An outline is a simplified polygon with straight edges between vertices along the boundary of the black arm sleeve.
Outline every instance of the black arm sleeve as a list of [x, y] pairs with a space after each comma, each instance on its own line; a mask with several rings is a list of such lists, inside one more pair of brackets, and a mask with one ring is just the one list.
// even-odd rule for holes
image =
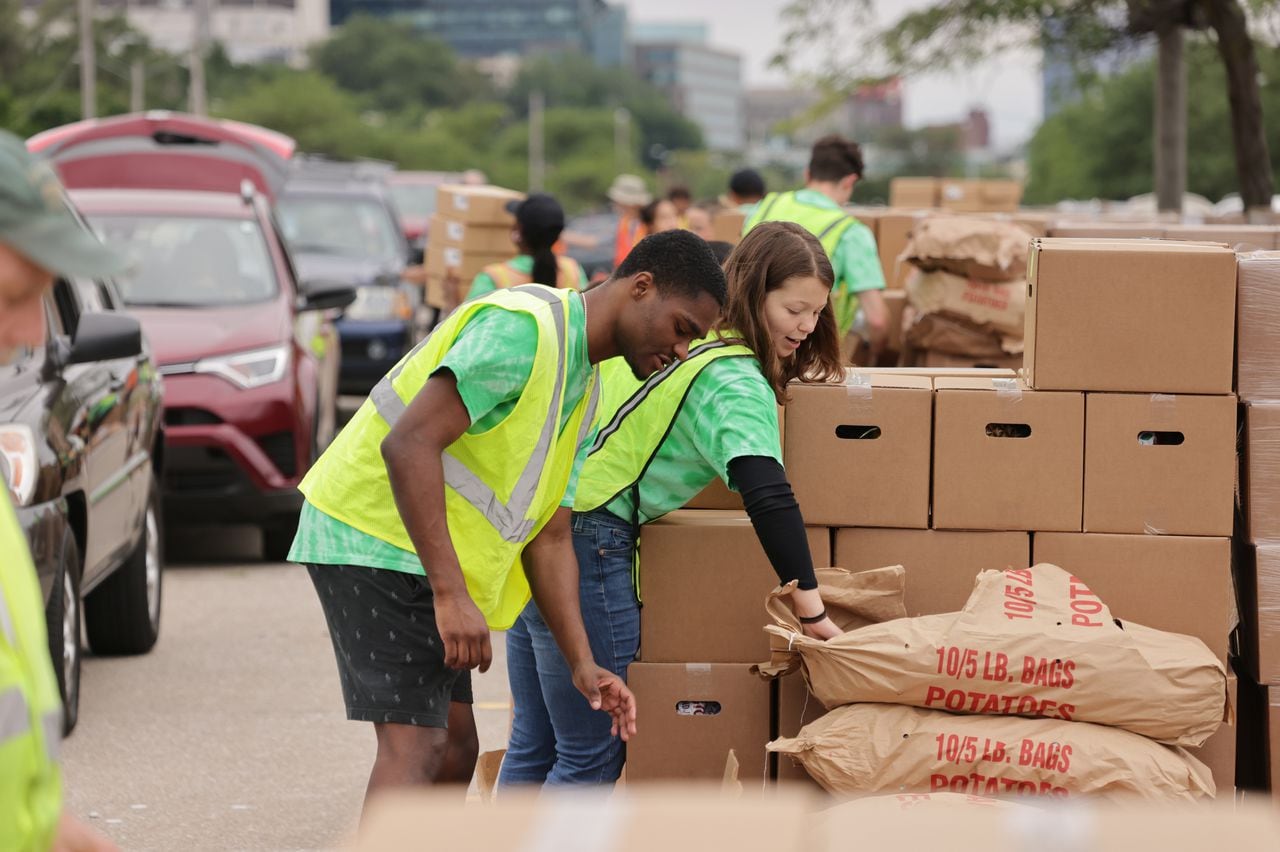
[[763, 548], [782, 584], [797, 578], [799, 589], [816, 589], [817, 585], [802, 514], [782, 466], [775, 459], [759, 456], [745, 456], [732, 459], [727, 467], [730, 479], [742, 496], [748, 514]]

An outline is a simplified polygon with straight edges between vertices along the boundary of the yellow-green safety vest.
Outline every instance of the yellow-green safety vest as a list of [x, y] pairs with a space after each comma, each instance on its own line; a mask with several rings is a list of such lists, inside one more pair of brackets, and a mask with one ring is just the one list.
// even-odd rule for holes
[[[836, 210], [799, 201], [794, 191], [767, 194], [744, 223], [743, 236], [763, 221], [789, 221], [801, 225], [818, 239], [830, 259], [834, 260], [836, 251], [844, 234], [859, 221], [842, 210]], [[841, 339], [852, 327], [860, 300], [852, 289], [853, 282], [836, 280], [831, 296], [833, 309]]]
[[0, 490], [0, 849], [43, 850], [51, 847], [61, 809], [62, 786], [57, 754], [61, 739], [63, 714], [56, 679], [51, 665], [42, 595], [25, 539], [7, 494]]
[[577, 447], [590, 431], [599, 395], [598, 371], [594, 371], [583, 398], [574, 409], [561, 435], [560, 417], [568, 370], [569, 292], [534, 284], [493, 292], [461, 306], [389, 371], [298, 487], [319, 511], [406, 551], [415, 551], [395, 504], [379, 445], [447, 354], [468, 321], [485, 305], [531, 315], [538, 324], [538, 339], [531, 375], [515, 406], [499, 424], [479, 434], [464, 434], [443, 453], [448, 530], [470, 595], [492, 629], [507, 630], [530, 599], [530, 589], [519, 559], [525, 546], [553, 516], [565, 493]]
[[[671, 364], [642, 381], [637, 379], [623, 358], [610, 359], [602, 365], [603, 398], [601, 404], [601, 427], [580, 472], [574, 509], [580, 512], [592, 511], [607, 505], [629, 489], [636, 489], [679, 414], [694, 380], [715, 360], [728, 357], [755, 357], [751, 349], [735, 341], [731, 332], [713, 335], [694, 342], [686, 358]], [[638, 495], [634, 503], [638, 514]]]

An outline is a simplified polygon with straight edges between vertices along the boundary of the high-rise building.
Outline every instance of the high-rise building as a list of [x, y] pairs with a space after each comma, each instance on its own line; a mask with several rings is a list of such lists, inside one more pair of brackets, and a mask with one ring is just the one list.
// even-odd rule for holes
[[806, 115], [818, 107], [822, 96], [816, 91], [787, 88], [762, 88], [749, 90], [745, 97], [747, 147], [749, 158], [759, 162], [775, 162], [799, 168], [807, 163], [810, 148], [815, 140], [824, 135], [836, 133], [864, 144], [872, 142], [883, 129], [901, 127], [903, 122], [902, 83], [897, 77], [877, 83], [862, 85], [842, 101], [819, 115]]
[[623, 59], [626, 33], [626, 13], [600, 0], [330, 0], [332, 21], [336, 27], [353, 14], [362, 13], [395, 19], [442, 39], [461, 55], [472, 59], [508, 54], [523, 55], [536, 52], [580, 51], [597, 59]]
[[[305, 63], [307, 47], [328, 37], [329, 31], [329, 0], [210, 0], [210, 33], [212, 40], [218, 42], [234, 62], [281, 61], [296, 65]], [[195, 37], [194, 0], [96, 0], [100, 10], [123, 11], [130, 25], [143, 33], [154, 46], [172, 53], [183, 54], [190, 50]]]
[[742, 64], [740, 54], [715, 48], [695, 40], [673, 40], [646, 42], [637, 40], [634, 46], [634, 64], [637, 73], [665, 94], [677, 111], [701, 128], [706, 146], [711, 150], [742, 151], [744, 146]]

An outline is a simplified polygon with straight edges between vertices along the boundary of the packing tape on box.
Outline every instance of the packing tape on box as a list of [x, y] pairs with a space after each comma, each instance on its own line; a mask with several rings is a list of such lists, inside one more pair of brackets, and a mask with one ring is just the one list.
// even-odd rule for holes
[[1162, 426], [1173, 425], [1177, 414], [1176, 396], [1171, 394], [1153, 393], [1150, 397], [1150, 404], [1153, 421], [1153, 425]]
[[993, 389], [995, 390], [998, 398], [1014, 402], [1021, 402], [1023, 397], [1023, 391], [1017, 379], [1015, 378], [996, 378], [991, 380]]
[[686, 663], [685, 668], [687, 687], [689, 693], [686, 697], [693, 700], [705, 700], [712, 697], [710, 693], [712, 688], [711, 663]]
[[[1177, 417], [1176, 395], [1153, 392], [1150, 396], [1150, 421], [1146, 426], [1153, 427], [1148, 441], [1153, 445], [1158, 438], [1154, 433], [1175, 426]], [[1150, 507], [1143, 523], [1144, 533], [1148, 535], [1167, 535], [1169, 527], [1168, 520], [1161, 516], [1166, 513], [1159, 507]], [[1139, 441], [1143, 440], [1145, 433], [1139, 435]]]
[[869, 375], [853, 370], [848, 370], [845, 375], [844, 384], [847, 396], [852, 399], [870, 401], [873, 393], [872, 381]]

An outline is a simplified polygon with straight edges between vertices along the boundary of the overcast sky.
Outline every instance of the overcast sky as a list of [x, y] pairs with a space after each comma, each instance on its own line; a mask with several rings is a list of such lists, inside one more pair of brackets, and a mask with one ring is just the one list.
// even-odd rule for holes
[[[1039, 124], [1042, 113], [1039, 54], [1031, 52], [1006, 55], [972, 69], [907, 80], [904, 98], [905, 122], [911, 127], [960, 120], [971, 106], [984, 105], [990, 114], [996, 144], [1003, 148], [1026, 140]], [[737, 51], [743, 56], [745, 85], [785, 85], [786, 81], [766, 65], [777, 48], [780, 31], [778, 13], [787, 0], [620, 0], [626, 7], [631, 21], [705, 21], [710, 26], [710, 44]], [[925, 5], [928, 0], [878, 0], [877, 6], [883, 16], [915, 6]]]

